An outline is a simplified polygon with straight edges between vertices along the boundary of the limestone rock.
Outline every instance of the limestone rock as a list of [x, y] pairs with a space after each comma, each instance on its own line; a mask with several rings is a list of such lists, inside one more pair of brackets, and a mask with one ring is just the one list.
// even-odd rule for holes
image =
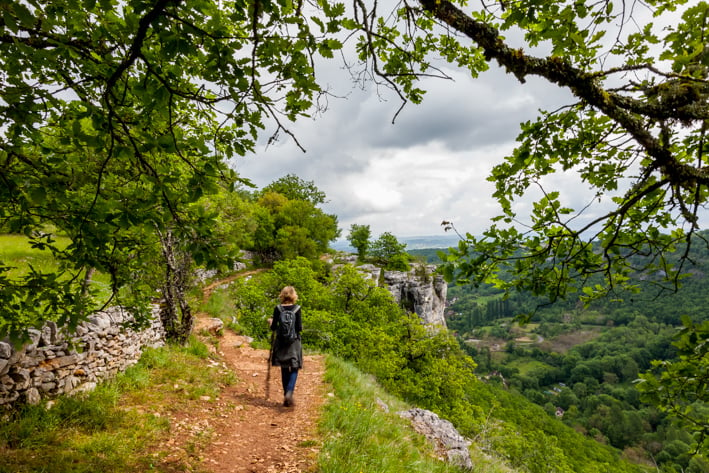
[[224, 323], [221, 319], [217, 318], [202, 318], [197, 320], [196, 331], [205, 331], [213, 335], [220, 335], [224, 327]]
[[30, 343], [25, 347], [25, 352], [31, 352], [37, 349], [39, 344], [42, 333], [38, 329], [31, 328], [27, 330], [30, 339]]
[[204, 283], [208, 280], [214, 277], [218, 274], [218, 271], [214, 269], [210, 270], [203, 269], [198, 267], [195, 272], [194, 276], [200, 283]]
[[25, 402], [30, 405], [36, 405], [40, 403], [41, 399], [41, 397], [39, 391], [35, 388], [29, 388], [25, 393]]
[[370, 264], [364, 264], [356, 267], [359, 272], [366, 278], [364, 279], [370, 279], [377, 283], [380, 277], [382, 269], [376, 265]]
[[58, 328], [55, 322], [51, 321], [47, 321], [41, 330], [40, 345], [45, 346], [49, 346], [53, 345], [57, 342], [58, 336]]
[[107, 313], [103, 312], [99, 312], [88, 317], [88, 322], [95, 327], [96, 330], [107, 329], [111, 326], [111, 318]]
[[413, 428], [418, 432], [423, 435], [434, 445], [434, 449], [444, 458], [450, 463], [471, 471], [473, 467], [468, 448], [472, 443], [463, 437], [455, 428], [451, 422], [441, 418], [433, 412], [419, 408], [415, 408], [405, 411], [401, 411], [397, 413], [402, 417], [410, 420]]
[[9, 359], [13, 352], [12, 345], [6, 342], [0, 342], [0, 358], [5, 359]]
[[420, 316], [427, 325], [447, 327], [444, 315], [447, 293], [447, 284], [441, 275], [434, 274], [435, 266], [414, 264], [409, 272], [393, 271], [384, 271], [384, 282], [398, 304]]

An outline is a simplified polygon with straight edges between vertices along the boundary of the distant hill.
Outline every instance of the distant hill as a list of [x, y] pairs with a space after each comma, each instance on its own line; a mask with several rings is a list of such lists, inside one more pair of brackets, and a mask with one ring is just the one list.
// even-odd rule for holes
[[[434, 236], [423, 236], [401, 237], [397, 237], [398, 241], [407, 245], [407, 250], [430, 249], [435, 249], [446, 248], [457, 245], [459, 238], [454, 235], [436, 235]], [[354, 248], [350, 246], [349, 242], [345, 239], [341, 239], [334, 242], [330, 245], [335, 250], [340, 251], [355, 252]]]
[[454, 235], [445, 235], [441, 236], [428, 236], [401, 238], [400, 241], [407, 244], [407, 250], [427, 249], [434, 248], [434, 249], [447, 248], [458, 245], [459, 238]]

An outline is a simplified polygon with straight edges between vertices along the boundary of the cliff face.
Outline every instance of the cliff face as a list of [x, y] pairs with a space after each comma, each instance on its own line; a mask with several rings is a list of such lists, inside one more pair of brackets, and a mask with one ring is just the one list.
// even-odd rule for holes
[[446, 327], [444, 315], [447, 292], [447, 284], [440, 275], [434, 275], [435, 266], [429, 265], [412, 265], [412, 269], [408, 272], [392, 271], [384, 271], [383, 278], [385, 284], [398, 304], [420, 316], [425, 323], [429, 325]]
[[[391, 293], [395, 301], [404, 308], [419, 315], [426, 325], [447, 327], [444, 316], [447, 293], [447, 284], [442, 276], [434, 274], [436, 266], [432, 265], [412, 264], [409, 272], [393, 271], [384, 271], [378, 266], [371, 264], [364, 264], [356, 267], [365, 278], [372, 280], [378, 285], [386, 287]], [[356, 264], [357, 257], [353, 255], [345, 259], [346, 264]]]

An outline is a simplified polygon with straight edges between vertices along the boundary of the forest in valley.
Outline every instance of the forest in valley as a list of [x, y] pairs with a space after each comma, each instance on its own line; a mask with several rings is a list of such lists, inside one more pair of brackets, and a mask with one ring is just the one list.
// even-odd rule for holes
[[[449, 289], [448, 327], [455, 332], [464, 350], [477, 361], [476, 374], [490, 383], [520, 394], [541, 407], [546, 413], [590, 438], [624, 451], [630, 457], [649, 457], [664, 471], [709, 471], [709, 464], [690, 455], [694, 432], [687, 425], [709, 419], [709, 406], [700, 401], [690, 402], [685, 422], [678, 422], [646, 402], [651, 399], [649, 386], [642, 373], [659, 369], [665, 361], [679, 359], [682, 329], [687, 324], [695, 326], [707, 323], [709, 302], [709, 253], [705, 247], [691, 248], [690, 259], [695, 263], [687, 269], [680, 288], [662, 287], [654, 277], [639, 277], [642, 292], [626, 293], [594, 301], [587, 306], [576, 297], [545, 305], [529, 294], [514, 294], [507, 298], [492, 285], [452, 285]], [[435, 250], [411, 251], [420, 258], [436, 263]]]

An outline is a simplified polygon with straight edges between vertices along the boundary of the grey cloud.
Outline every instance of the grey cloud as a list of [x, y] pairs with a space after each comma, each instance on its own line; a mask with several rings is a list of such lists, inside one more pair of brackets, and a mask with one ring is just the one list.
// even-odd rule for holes
[[489, 219], [500, 212], [491, 196], [493, 186], [485, 180], [493, 165], [511, 152], [521, 121], [531, 119], [543, 103], [554, 103], [569, 99], [555, 90], [532, 81], [523, 87], [500, 70], [488, 72], [476, 80], [457, 75], [455, 82], [432, 81], [427, 85], [430, 89], [422, 105], [408, 105], [393, 126], [391, 120], [399, 105], [398, 98], [387, 96], [385, 102], [372, 90], [345, 89], [348, 99], [332, 99], [327, 113], [314, 119], [305, 119], [289, 126], [306, 150], [304, 154], [287, 135], [282, 133], [279, 141], [267, 147], [264, 141], [258, 144], [255, 155], [235, 160], [237, 171], [261, 187], [290, 172], [313, 182], [329, 197], [323, 210], [337, 215], [345, 235], [351, 223], [368, 224], [375, 235], [387, 231], [403, 236], [441, 234], [440, 222], [444, 219], [453, 219], [462, 231], [478, 233], [489, 224]]

